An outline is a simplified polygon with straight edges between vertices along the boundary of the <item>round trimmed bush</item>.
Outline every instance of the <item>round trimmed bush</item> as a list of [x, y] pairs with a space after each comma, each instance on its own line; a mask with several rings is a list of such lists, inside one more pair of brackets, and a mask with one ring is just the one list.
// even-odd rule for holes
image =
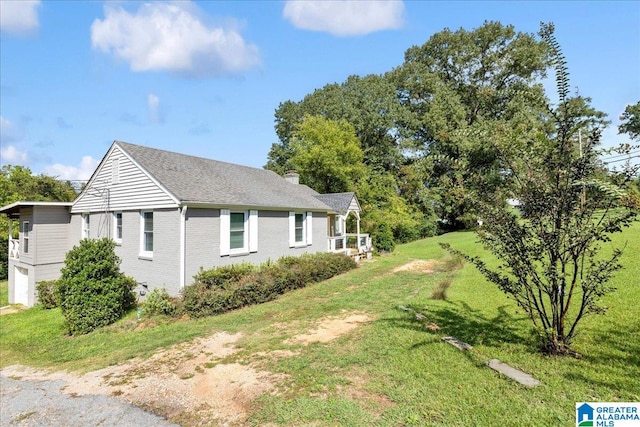
[[126, 312], [135, 307], [135, 296], [132, 291], [136, 285], [135, 280], [126, 276], [119, 271], [120, 260], [115, 254], [115, 243], [106, 237], [102, 239], [85, 239], [67, 253], [65, 263], [57, 288], [57, 299], [65, 319], [65, 323], [69, 333], [73, 335], [89, 333], [95, 329], [113, 323], [122, 317]]

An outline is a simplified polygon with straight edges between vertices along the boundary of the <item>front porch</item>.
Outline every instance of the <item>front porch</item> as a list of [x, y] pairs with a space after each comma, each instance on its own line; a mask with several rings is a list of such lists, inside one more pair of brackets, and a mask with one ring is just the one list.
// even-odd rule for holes
[[337, 236], [328, 236], [328, 248], [329, 252], [344, 253], [347, 255], [364, 255], [369, 258], [373, 250], [369, 234], [347, 233], [346, 234]]

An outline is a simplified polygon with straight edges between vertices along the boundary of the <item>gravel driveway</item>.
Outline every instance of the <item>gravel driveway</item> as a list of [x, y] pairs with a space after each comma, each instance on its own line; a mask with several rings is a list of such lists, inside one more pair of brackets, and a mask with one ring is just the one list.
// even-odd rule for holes
[[66, 385], [66, 381], [31, 381], [14, 379], [0, 374], [0, 426], [88, 426], [114, 427], [131, 426], [141, 427], [170, 426], [177, 426], [155, 415], [113, 397], [101, 395], [89, 395], [75, 396], [67, 394], [61, 392], [61, 388]]

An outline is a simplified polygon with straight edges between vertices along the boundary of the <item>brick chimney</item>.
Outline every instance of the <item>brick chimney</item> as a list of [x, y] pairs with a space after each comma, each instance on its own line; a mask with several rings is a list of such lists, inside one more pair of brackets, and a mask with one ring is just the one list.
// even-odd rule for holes
[[284, 179], [288, 182], [292, 184], [298, 185], [299, 183], [299, 174], [295, 171], [289, 171], [284, 175]]

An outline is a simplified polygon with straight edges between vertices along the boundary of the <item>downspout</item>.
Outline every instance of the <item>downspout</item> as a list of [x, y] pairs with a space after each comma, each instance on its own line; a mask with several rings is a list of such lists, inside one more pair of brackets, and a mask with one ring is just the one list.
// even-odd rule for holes
[[185, 285], [186, 267], [186, 221], [187, 205], [182, 206], [180, 216], [180, 255], [180, 290], [184, 289]]

